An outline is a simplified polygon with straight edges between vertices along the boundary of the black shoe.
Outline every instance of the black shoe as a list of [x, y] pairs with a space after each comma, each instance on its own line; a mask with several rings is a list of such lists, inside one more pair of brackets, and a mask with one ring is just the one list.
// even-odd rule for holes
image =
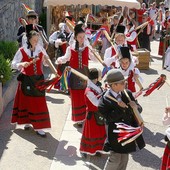
[[38, 135], [42, 137], [46, 137], [46, 133], [43, 131], [36, 131], [37, 135]]
[[100, 157], [101, 157], [101, 153], [100, 152], [96, 152], [95, 156]]
[[31, 126], [29, 125], [25, 125], [24, 128], [24, 130], [28, 131], [29, 129], [30, 131]]
[[87, 158], [87, 154], [85, 153], [80, 153], [82, 158]]
[[84, 123], [78, 123], [76, 124], [78, 128], [82, 128], [83, 124]]

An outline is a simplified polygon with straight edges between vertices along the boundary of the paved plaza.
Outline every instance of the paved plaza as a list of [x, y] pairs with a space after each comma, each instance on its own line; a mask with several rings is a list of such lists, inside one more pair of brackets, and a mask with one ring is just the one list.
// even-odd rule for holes
[[[24, 131], [22, 126], [11, 125], [10, 122], [13, 100], [8, 106], [4, 112], [0, 120], [0, 170], [68, 170], [102, 170], [108, 156], [106, 153], [100, 157], [93, 156], [93, 157], [88, 156], [86, 159], [82, 159], [80, 155], [79, 149], [81, 134], [81, 129], [76, 128], [71, 120], [70, 104], [71, 105], [69, 96], [58, 92], [53, 88], [47, 95], [46, 97], [50, 113], [52, 128], [47, 130], [47, 138], [42, 138], [35, 133], [32, 129], [28, 131]], [[158, 170], [160, 167], [161, 159], [165, 145], [164, 138], [164, 134], [166, 127], [162, 125], [162, 116], [164, 112], [164, 108], [166, 107], [166, 97], [170, 95], [170, 87], [166, 84], [159, 90], [155, 90], [150, 96], [146, 97], [141, 96], [137, 99], [142, 106], [143, 110], [142, 115], [145, 122], [145, 126], [143, 135], [147, 146], [142, 150], [132, 154], [130, 154], [130, 159], [128, 165], [127, 170]], [[141, 70], [141, 75], [144, 80], [143, 84], [144, 88], [158, 78], [161, 73], [166, 74], [170, 80], [170, 72], [162, 69], [162, 57], [157, 55], [159, 41], [152, 41], [151, 44], [152, 49], [151, 56], [150, 69], [146, 70]], [[90, 67], [103, 67], [98, 63], [90, 62]]]

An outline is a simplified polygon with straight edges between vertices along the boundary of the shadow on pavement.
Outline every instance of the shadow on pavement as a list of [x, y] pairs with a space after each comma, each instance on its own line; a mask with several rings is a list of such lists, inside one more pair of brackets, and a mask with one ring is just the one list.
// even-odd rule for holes
[[[146, 167], [153, 168], [155, 170], [159, 170], [160, 168], [161, 163], [161, 159], [162, 155], [161, 154], [159, 158], [156, 154], [154, 154], [145, 148], [137, 152], [133, 153], [132, 152], [132, 157], [134, 161], [140, 163], [142, 167]], [[149, 147], [154, 147], [155, 149], [159, 147], [160, 148], [164, 148], [165, 146], [165, 144], [160, 141], [163, 139], [164, 139], [164, 135], [158, 132], [155, 132], [157, 133], [151, 131], [147, 128], [145, 126], [143, 136], [146, 144], [151, 146], [147, 146]]]
[[2, 156], [4, 151], [9, 148], [7, 147], [8, 143], [12, 140], [10, 139], [13, 133], [12, 130], [15, 129], [16, 126], [15, 125], [11, 125], [10, 123], [11, 119], [11, 115], [12, 111], [11, 109], [13, 104], [13, 100], [12, 102], [10, 102], [6, 108], [6, 109], [3, 113], [0, 118], [0, 160]]
[[144, 148], [145, 149], [140, 150], [142, 151], [135, 152], [131, 154], [134, 161], [140, 163], [140, 164], [142, 167], [146, 167], [153, 168], [155, 170], [159, 170], [160, 168], [161, 162], [161, 158], [152, 153], [148, 150]]
[[[150, 57], [158, 60], [162, 60], [162, 56], [153, 55]], [[152, 61], [153, 61], [153, 60], [152, 59]]]
[[155, 75], [153, 74], [158, 75], [158, 71], [154, 69], [150, 68], [149, 70], [140, 70], [141, 73], [144, 73], [148, 75]]
[[12, 132], [14, 133], [26, 140], [35, 145], [35, 150], [33, 152], [34, 154], [39, 155], [43, 157], [45, 157], [51, 160], [53, 160], [59, 141], [54, 138], [51, 134], [47, 132], [46, 135], [48, 135], [44, 138], [40, 136], [37, 135], [33, 129], [31, 129], [27, 131], [26, 131], [22, 129], [16, 129]]
[[64, 104], [64, 102], [65, 104], [64, 99], [55, 98], [48, 96], [46, 96], [46, 101], [48, 101], [52, 103], [59, 104]]
[[108, 157], [108, 154], [102, 154], [101, 157], [94, 156], [90, 156], [90, 163], [91, 161], [89, 168], [91, 170], [103, 170]]
[[70, 169], [72, 165], [73, 166], [77, 164], [77, 162], [82, 160], [82, 158], [78, 156], [78, 152], [79, 152], [77, 148], [75, 146], [71, 145], [67, 145], [68, 143], [68, 141], [64, 140], [63, 140], [59, 142], [58, 150], [57, 151], [57, 155], [55, 155], [56, 159], [54, 159], [58, 162], [61, 162], [62, 164], [70, 166]]
[[145, 127], [144, 130], [143, 136], [144, 136], [145, 143], [151, 145], [153, 147], [159, 147], [164, 148], [165, 146], [165, 144], [160, 141], [164, 139], [164, 135], [158, 132], [153, 132], [149, 130], [149, 129]]

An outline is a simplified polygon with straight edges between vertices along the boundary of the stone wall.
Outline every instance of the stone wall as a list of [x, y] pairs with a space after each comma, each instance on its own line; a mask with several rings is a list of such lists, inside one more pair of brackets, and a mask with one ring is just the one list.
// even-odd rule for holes
[[15, 41], [17, 38], [17, 31], [20, 24], [18, 20], [18, 18], [23, 17], [25, 18], [25, 10], [23, 9], [21, 4], [23, 3], [27, 5], [32, 9], [34, 10], [39, 14], [41, 13], [43, 5], [43, 0], [1, 0], [0, 3], [0, 24], [1, 22], [0, 31], [0, 40], [6, 40]]

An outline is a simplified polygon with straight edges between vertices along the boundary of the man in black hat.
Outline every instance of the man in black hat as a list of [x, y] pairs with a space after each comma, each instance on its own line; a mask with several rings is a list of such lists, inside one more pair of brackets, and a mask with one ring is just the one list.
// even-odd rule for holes
[[[33, 29], [38, 32], [42, 35], [40, 39], [39, 40], [39, 44], [46, 48], [47, 50], [48, 46], [48, 43], [47, 36], [42, 26], [37, 24], [38, 20], [38, 14], [33, 10], [29, 10], [27, 13], [26, 18], [27, 18], [25, 22], [26, 22], [28, 26], [28, 24], [32, 24], [34, 25]], [[21, 25], [18, 30], [17, 36], [17, 40], [19, 44], [20, 47], [23, 46], [23, 45], [26, 41], [26, 37], [23, 38], [23, 35], [25, 35], [25, 25]]]
[[[106, 128], [107, 138], [104, 145], [104, 151], [109, 152], [110, 150], [110, 155], [105, 165], [105, 170], [126, 170], [128, 159], [129, 153], [137, 151], [136, 150], [136, 146], [138, 146], [141, 150], [144, 146], [145, 148], [145, 143], [143, 139], [142, 135], [141, 135], [136, 139], [123, 146], [122, 141], [119, 141], [120, 134], [119, 133], [119, 129], [117, 125], [117, 124], [122, 123], [126, 126], [138, 127], [138, 124], [132, 110], [132, 107], [136, 107], [138, 110], [142, 110], [140, 105], [135, 100], [132, 94], [129, 90], [126, 90], [127, 93], [131, 99], [130, 103], [125, 93], [125, 87], [126, 80], [122, 73], [118, 70], [117, 69], [113, 69], [107, 72], [106, 80], [110, 87], [103, 95], [100, 99], [98, 107], [99, 112], [101, 112], [105, 118], [106, 120]], [[123, 140], [126, 141], [126, 139]]]

